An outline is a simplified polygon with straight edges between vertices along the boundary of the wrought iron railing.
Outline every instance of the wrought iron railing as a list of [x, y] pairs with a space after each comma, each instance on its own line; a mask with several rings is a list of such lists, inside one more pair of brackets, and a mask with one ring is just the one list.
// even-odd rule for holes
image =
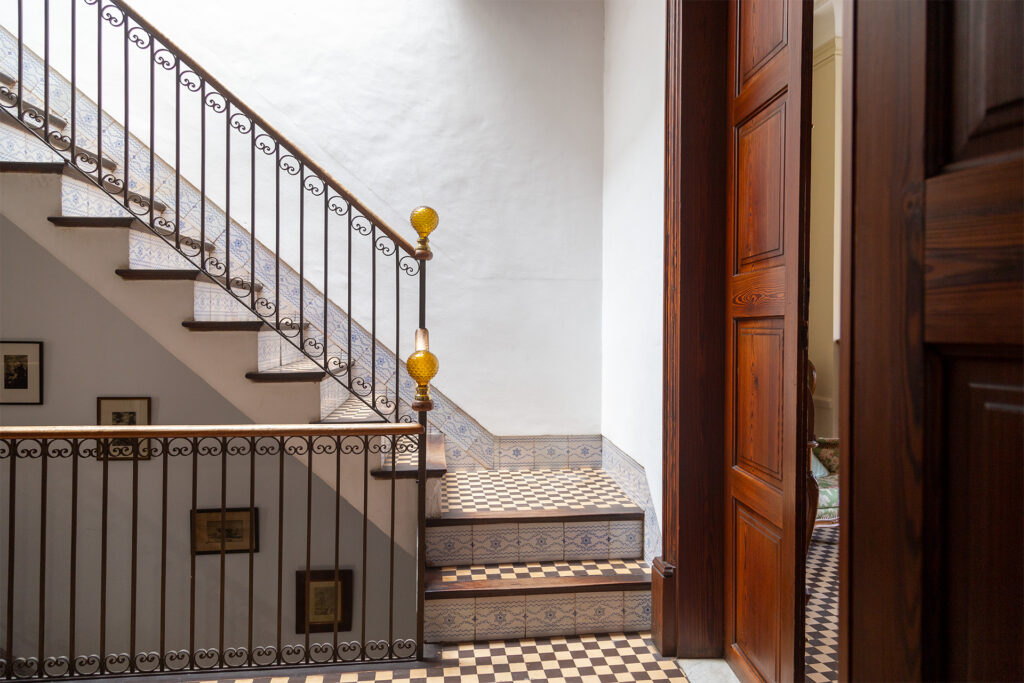
[[[390, 519], [371, 527], [367, 487], [374, 462], [382, 454], [394, 460], [420, 448], [424, 429], [418, 424], [326, 425], [162, 427], [0, 427], [0, 562], [3, 635], [0, 644], [0, 679], [96, 676], [315, 665], [413, 658], [421, 649], [415, 613], [418, 563], [396, 536], [395, 518], [410, 512], [396, 496], [393, 464], [390, 471]], [[347, 480], [362, 488], [361, 507], [347, 507], [338, 493]]]
[[308, 364], [309, 360], [346, 390], [335, 401], [357, 400], [374, 419], [385, 421], [414, 420], [410, 410], [400, 410], [400, 400], [411, 402], [411, 386], [401, 386], [400, 339], [412, 329], [425, 328], [426, 262], [432, 255], [426, 238], [437, 224], [436, 212], [423, 206], [412, 214], [420, 242], [411, 244], [122, 0], [17, 0], [17, 15], [0, 48], [0, 108], [62, 157], [76, 176], [94, 185], [149, 228], [173, 256], [165, 267], [194, 268], [211, 277], [228, 295], [239, 313], [257, 317], [287, 341]]

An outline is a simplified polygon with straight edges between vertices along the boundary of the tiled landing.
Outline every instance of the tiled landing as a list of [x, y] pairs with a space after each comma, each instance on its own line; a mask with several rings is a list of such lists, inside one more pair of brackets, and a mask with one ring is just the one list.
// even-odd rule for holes
[[672, 659], [663, 657], [657, 652], [648, 633], [616, 634], [544, 638], [457, 644], [443, 647], [437, 662], [412, 667], [310, 674], [282, 673], [278, 676], [234, 678], [194, 677], [188, 680], [206, 683], [349, 683], [383, 681], [398, 681], [410, 683], [467, 683], [471, 682], [548, 681], [555, 683], [624, 683], [658, 681], [684, 683], [687, 679]]

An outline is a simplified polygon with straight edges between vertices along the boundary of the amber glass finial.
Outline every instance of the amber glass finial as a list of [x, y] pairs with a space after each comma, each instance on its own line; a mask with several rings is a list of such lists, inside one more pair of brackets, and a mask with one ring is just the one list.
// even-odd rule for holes
[[426, 206], [420, 206], [413, 210], [410, 217], [410, 221], [419, 238], [416, 248], [415, 256], [419, 259], [428, 260], [432, 258], [432, 253], [429, 246], [429, 236], [438, 225], [439, 219], [437, 212], [433, 208]]
[[429, 383], [437, 374], [439, 367], [439, 362], [436, 356], [429, 351], [429, 332], [425, 329], [421, 328], [416, 331], [416, 339], [415, 350], [409, 357], [407, 361], [408, 372], [417, 385], [415, 395], [411, 407], [415, 412], [424, 412], [432, 410], [433, 404], [429, 391]]

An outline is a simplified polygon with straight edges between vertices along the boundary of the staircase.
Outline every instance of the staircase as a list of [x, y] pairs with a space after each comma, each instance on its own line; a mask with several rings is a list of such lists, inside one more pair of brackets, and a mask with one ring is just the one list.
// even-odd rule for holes
[[[170, 62], [178, 90], [200, 93], [205, 135], [207, 106], [221, 136], [239, 133], [251, 143], [251, 196], [239, 201], [231, 187], [214, 197], [204, 174], [198, 185], [189, 182], [175, 158], [168, 162], [154, 149], [155, 130], [136, 138], [121, 115], [120, 122], [34, 53], [20, 49], [16, 36], [0, 29], [0, 211], [126, 314], [256, 423], [355, 423], [417, 420], [412, 407], [415, 386], [399, 356], [408, 325], [398, 308], [405, 279], [422, 289], [429, 250], [424, 235], [415, 249], [234, 99], [213, 79], [180, 56]], [[600, 467], [545, 469], [464, 469], [447, 465], [445, 436], [430, 426], [425, 467], [425, 642], [447, 642], [643, 630], [650, 628], [650, 571], [643, 559], [644, 513]], [[259, 203], [257, 151], [269, 156], [279, 188], [282, 177], [299, 188], [300, 200], [288, 206], [278, 198], [277, 213], [297, 212], [300, 238], [311, 214], [323, 223], [312, 234], [326, 245], [333, 225], [347, 240], [348, 273], [341, 291], [328, 281], [327, 251], [313, 256], [324, 259], [323, 281], [315, 285], [307, 274], [310, 257], [286, 258], [280, 230]], [[355, 505], [373, 488], [419, 479], [418, 454], [382, 451], [369, 467], [369, 481], [311, 463], [314, 473]], [[389, 269], [380, 279], [395, 281], [394, 341], [384, 342], [378, 312], [378, 266], [386, 262]], [[415, 496], [407, 496], [394, 536], [405, 550], [416, 552]], [[355, 280], [372, 272], [373, 317], [351, 315]], [[362, 239], [370, 256], [363, 272], [353, 268], [353, 241]], [[371, 504], [366, 515], [379, 527], [393, 522], [392, 512]], [[125, 37], [144, 24], [133, 13], [123, 10]], [[402, 306], [407, 317], [417, 306]]]

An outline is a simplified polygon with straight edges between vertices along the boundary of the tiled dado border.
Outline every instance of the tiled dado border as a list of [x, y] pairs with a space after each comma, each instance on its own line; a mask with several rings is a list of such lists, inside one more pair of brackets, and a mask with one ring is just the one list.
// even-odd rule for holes
[[658, 519], [658, 512], [655, 508], [651, 495], [645, 468], [630, 457], [607, 438], [603, 438], [602, 449], [602, 462], [603, 468], [635, 503], [644, 510], [644, 559], [649, 563], [661, 553], [661, 534]]
[[426, 601], [425, 610], [424, 639], [428, 642], [460, 642], [578, 634], [643, 631], [650, 629], [651, 597], [649, 589], [633, 591], [619, 591], [478, 598], [434, 599]]

